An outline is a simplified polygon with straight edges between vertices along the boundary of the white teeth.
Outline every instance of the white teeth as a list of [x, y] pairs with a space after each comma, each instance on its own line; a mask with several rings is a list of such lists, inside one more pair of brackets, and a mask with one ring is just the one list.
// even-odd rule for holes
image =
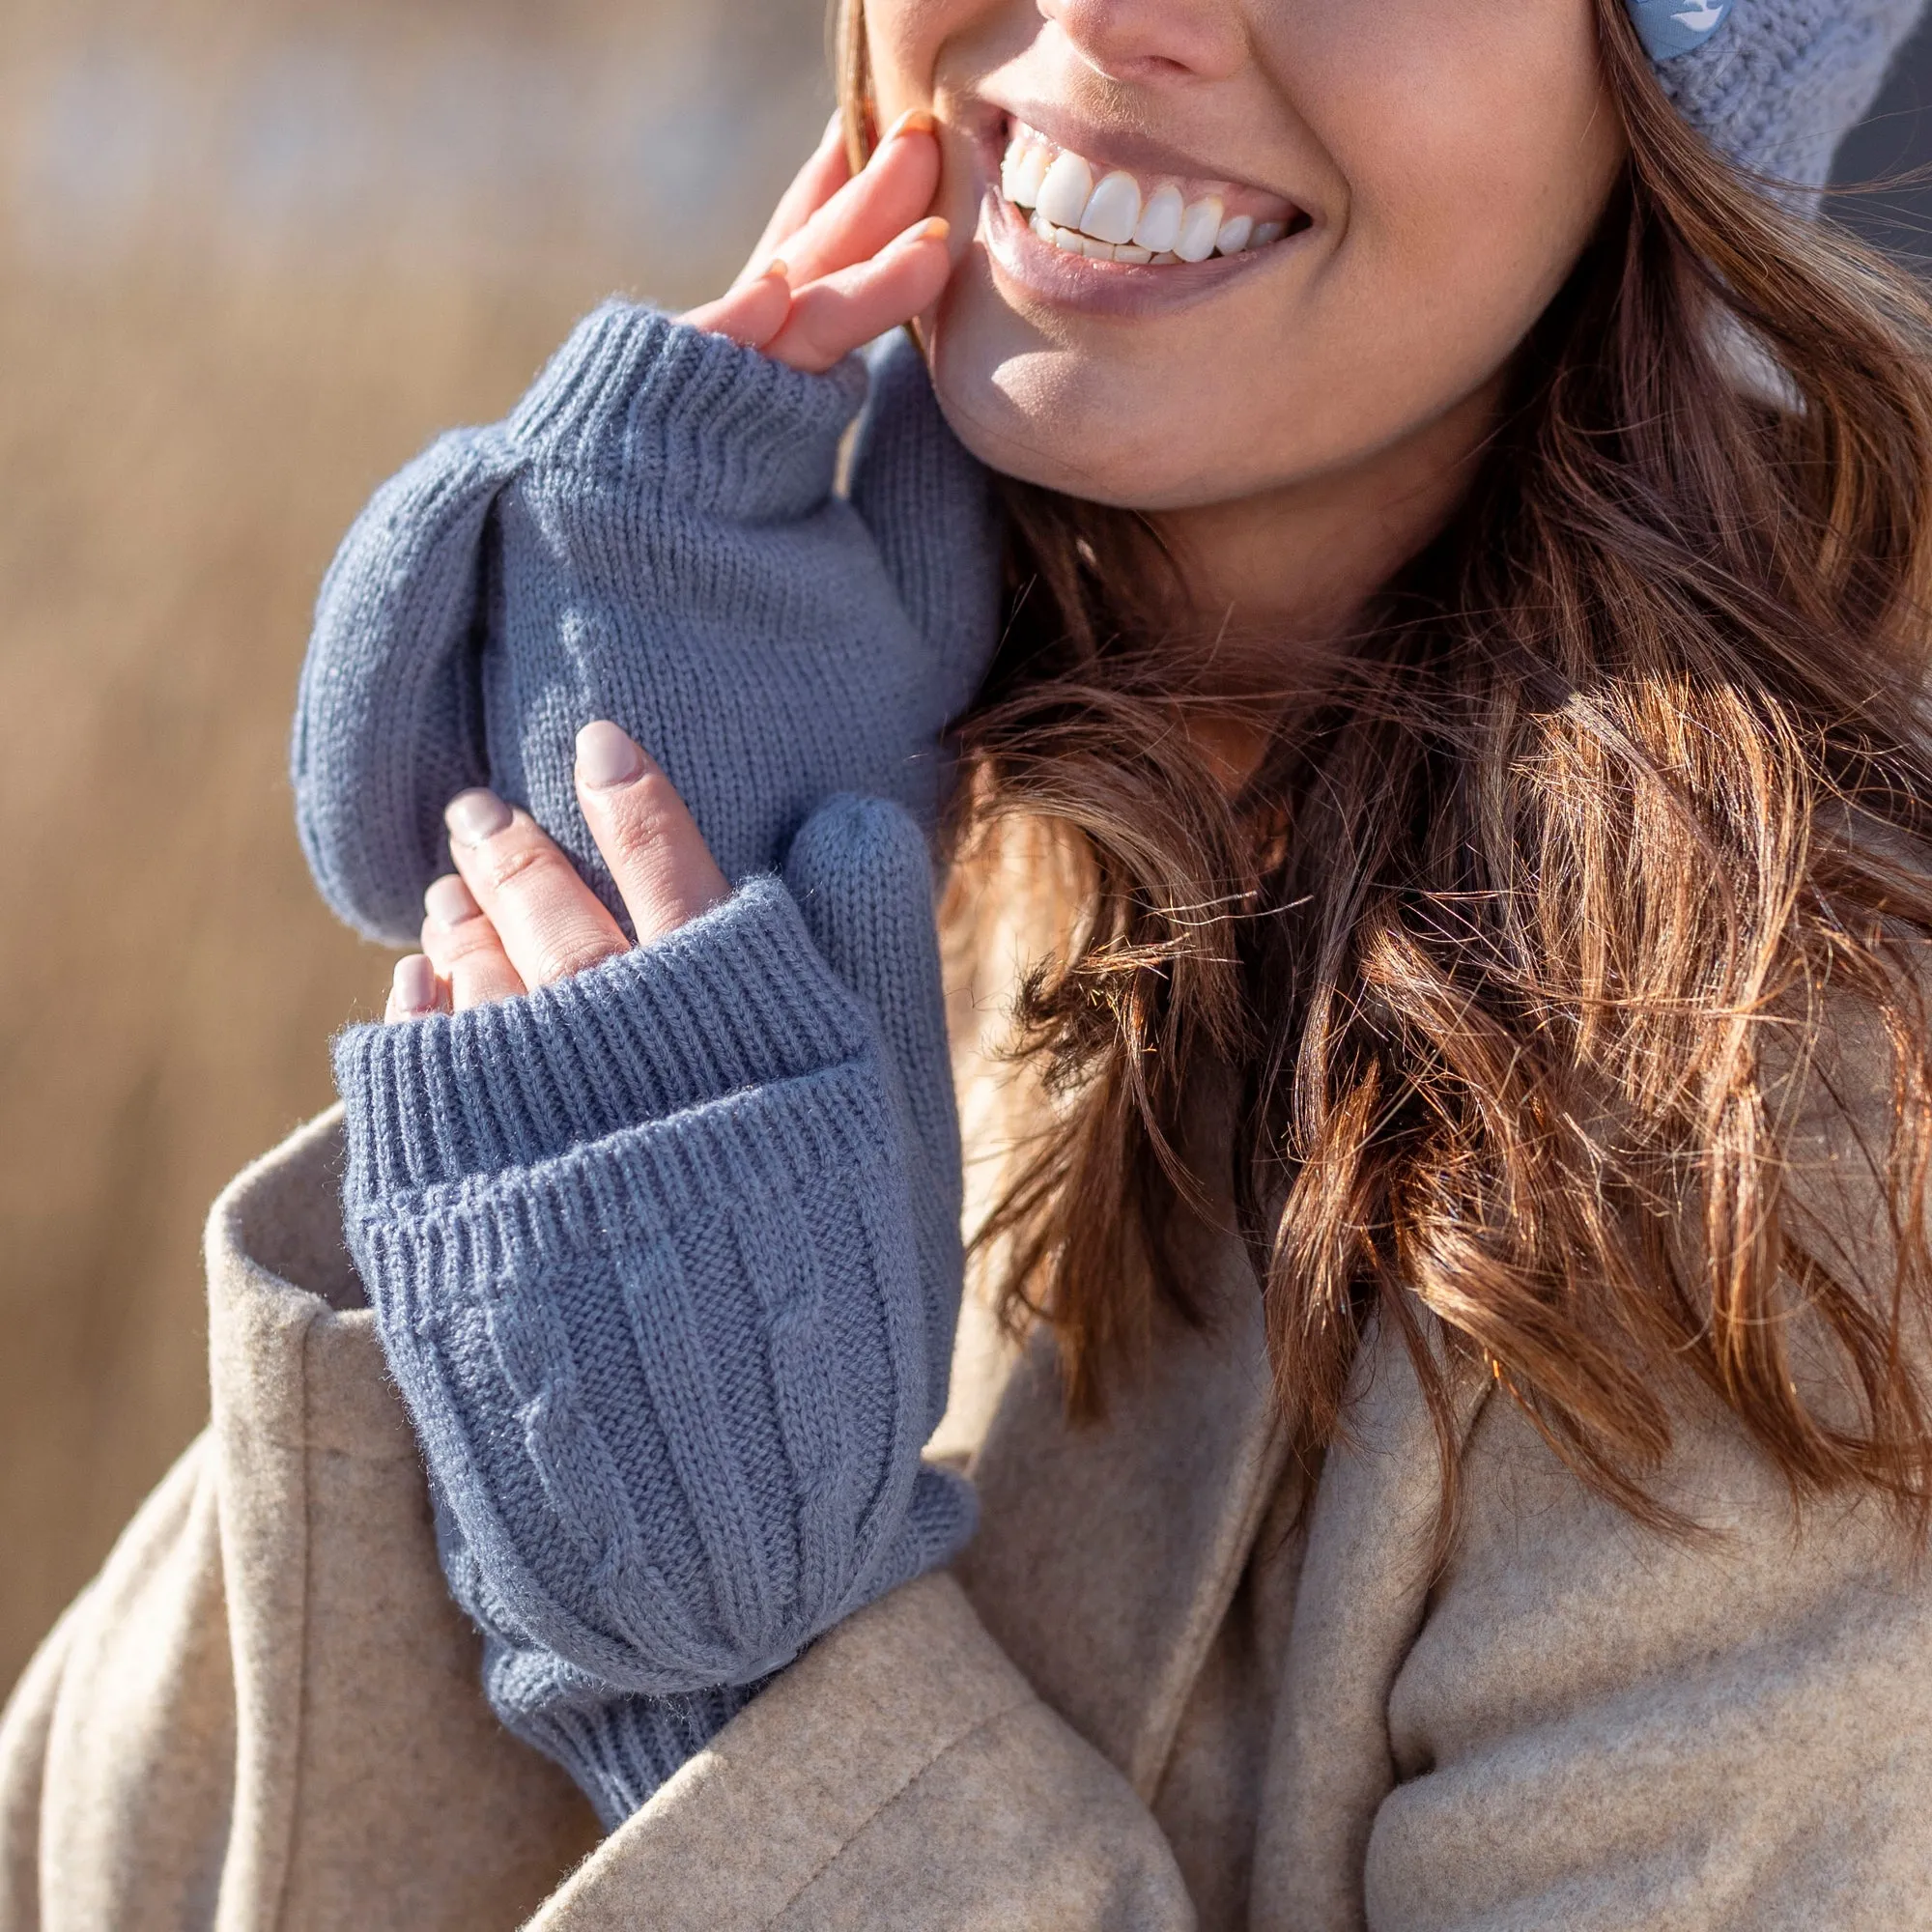
[[1081, 156], [1054, 146], [1024, 128], [1011, 137], [1001, 164], [1001, 191], [1018, 209], [1031, 211], [1033, 232], [1066, 252], [1133, 264], [1201, 263], [1213, 254], [1232, 255], [1281, 241], [1289, 230], [1286, 220], [1256, 221], [1250, 214], [1228, 215], [1222, 196], [1208, 195], [1188, 205], [1175, 183], [1164, 183], [1144, 199], [1137, 179], [1125, 169], [1113, 169], [1096, 182], [1093, 166]]
[[1196, 263], [1207, 260], [1214, 251], [1224, 219], [1224, 204], [1218, 196], [1209, 196], [1187, 207], [1183, 215], [1179, 235], [1172, 249], [1183, 262]]
[[1036, 206], [1049, 163], [1049, 154], [1043, 146], [1015, 139], [1009, 147], [1002, 171], [1002, 189], [1007, 198], [1017, 206], [1029, 210]]
[[1102, 179], [1093, 192], [1077, 224], [1089, 235], [1107, 243], [1130, 243], [1143, 212], [1139, 186], [1132, 175], [1118, 169]]
[[1057, 225], [1074, 228], [1079, 226], [1094, 189], [1092, 171], [1086, 161], [1073, 153], [1062, 152], [1052, 162], [1042, 182], [1037, 206], [1038, 211]]
[[[1042, 242], [1050, 242], [1059, 249], [1065, 249], [1068, 255], [1084, 255], [1088, 246], [1088, 239], [1070, 228], [1060, 228], [1051, 222], [1037, 208], [1028, 225]], [[1104, 243], [1094, 242], [1095, 247], [1103, 247]], [[1114, 249], [1107, 249], [1107, 253], [1112, 254]]]
[[1016, 135], [1009, 143], [1002, 159], [1000, 180], [1001, 191], [1005, 198], [1017, 204], [1018, 199], [1015, 190], [1020, 182], [1020, 168], [1028, 152], [1023, 142]]
[[1179, 237], [1183, 210], [1183, 200], [1178, 187], [1168, 183], [1159, 187], [1148, 199], [1133, 231], [1132, 240], [1135, 244], [1157, 254], [1171, 250]]

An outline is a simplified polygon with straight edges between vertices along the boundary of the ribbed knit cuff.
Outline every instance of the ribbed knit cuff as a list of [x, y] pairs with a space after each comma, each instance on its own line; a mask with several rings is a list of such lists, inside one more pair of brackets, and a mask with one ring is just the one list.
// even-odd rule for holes
[[365, 1200], [526, 1166], [739, 1092], [838, 1067], [869, 1050], [871, 1022], [814, 948], [794, 901], [778, 880], [760, 877], [679, 931], [537, 992], [454, 1014], [347, 1030], [334, 1044], [334, 1073], [347, 1109], [351, 1189]]
[[754, 522], [801, 517], [826, 498], [834, 484], [840, 439], [864, 403], [868, 381], [863, 361], [852, 355], [822, 375], [809, 375], [649, 308], [613, 299], [582, 322], [507, 422], [510, 440], [535, 459], [617, 471], [642, 489], [673, 487], [682, 505]]

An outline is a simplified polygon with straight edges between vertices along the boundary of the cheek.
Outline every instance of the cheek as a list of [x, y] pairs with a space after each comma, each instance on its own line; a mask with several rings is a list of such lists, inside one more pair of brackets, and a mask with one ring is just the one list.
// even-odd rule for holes
[[1552, 296], [1593, 230], [1624, 153], [1618, 119], [1604, 88], [1589, 0], [1542, 0], [1530, 9], [1480, 0], [1396, 0], [1364, 33], [1309, 47], [1303, 70], [1312, 127], [1349, 186], [1348, 230], [1339, 265], [1365, 292], [1406, 286], [1429, 327], [1483, 338], [1513, 327], [1518, 336]]
[[972, 32], [993, 9], [983, 0], [864, 0], [868, 61], [882, 128], [909, 107], [931, 105], [934, 97], [935, 77], [943, 52], [950, 43]]

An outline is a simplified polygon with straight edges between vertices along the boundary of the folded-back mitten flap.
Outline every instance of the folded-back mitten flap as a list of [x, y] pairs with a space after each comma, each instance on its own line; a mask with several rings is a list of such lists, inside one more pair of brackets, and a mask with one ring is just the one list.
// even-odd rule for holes
[[[449, 864], [440, 812], [456, 790], [487, 782], [526, 807], [563, 840], [613, 908], [617, 899], [577, 810], [571, 775], [574, 730], [594, 716], [616, 717], [688, 780], [700, 768], [715, 778], [706, 806], [739, 878], [774, 867], [806, 810], [832, 789], [810, 772], [829, 700], [863, 710], [863, 671], [795, 701], [779, 690], [785, 656], [856, 649], [880, 629], [875, 611], [906, 626], [869, 538], [834, 488], [840, 443], [867, 393], [859, 358], [809, 376], [635, 303], [608, 303], [581, 324], [506, 423], [445, 436], [380, 491], [351, 530], [322, 586], [298, 703], [292, 766], [298, 826], [316, 879], [332, 909], [362, 933], [399, 945], [413, 941], [424, 887]], [[758, 724], [763, 771], [736, 771], [731, 753], [746, 722]], [[881, 646], [902, 688], [912, 669], [906, 639], [889, 629]]]
[[608, 471], [638, 492], [671, 491], [683, 509], [748, 523], [803, 517], [824, 500], [835, 483], [840, 440], [867, 398], [867, 372], [859, 357], [848, 357], [824, 374], [806, 374], [647, 306], [612, 299], [583, 318], [509, 418], [504, 433], [531, 461]]
[[298, 833], [317, 884], [332, 911], [364, 935], [394, 944], [412, 944], [421, 922], [421, 890], [447, 862], [441, 809], [456, 792], [488, 780], [476, 641], [480, 617], [479, 555], [497, 494], [518, 466], [514, 447], [496, 431], [466, 429], [443, 437], [380, 490], [353, 526], [323, 583], [298, 700], [291, 764]]

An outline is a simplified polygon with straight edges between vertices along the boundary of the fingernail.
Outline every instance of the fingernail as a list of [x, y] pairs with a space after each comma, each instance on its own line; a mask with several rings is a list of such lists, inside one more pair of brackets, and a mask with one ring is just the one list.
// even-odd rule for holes
[[398, 961], [393, 973], [391, 998], [395, 1011], [408, 1015], [422, 1015], [434, 1011], [437, 1002], [436, 975], [430, 960], [422, 954], [412, 954]]
[[950, 236], [950, 220], [935, 216], [927, 218], [909, 230], [900, 238], [901, 243], [906, 245], [926, 241], [947, 241]]
[[445, 823], [453, 838], [466, 845], [477, 845], [505, 829], [512, 823], [514, 815], [509, 806], [490, 789], [476, 788], [460, 793], [445, 810]]
[[609, 721], [596, 721], [582, 728], [576, 739], [577, 773], [581, 782], [595, 790], [627, 784], [641, 775], [645, 767], [644, 755], [635, 742], [616, 724]]
[[443, 927], [454, 927], [479, 916], [481, 909], [462, 878], [455, 874], [446, 874], [434, 881], [424, 894], [424, 912], [432, 922]]
[[909, 133], [933, 133], [938, 126], [931, 111], [921, 108], [905, 110], [893, 125], [885, 138], [888, 142]]
[[782, 258], [774, 258], [766, 267], [762, 272], [761, 279], [777, 278], [789, 283], [789, 268]]

